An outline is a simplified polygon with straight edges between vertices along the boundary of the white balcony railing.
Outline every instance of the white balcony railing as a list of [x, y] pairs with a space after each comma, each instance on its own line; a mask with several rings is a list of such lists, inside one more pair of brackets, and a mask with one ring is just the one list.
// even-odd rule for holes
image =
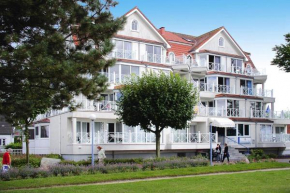
[[[129, 143], [154, 143], [156, 142], [156, 138], [154, 133], [138, 132], [130, 132], [132, 131], [126, 132], [104, 132], [97, 131], [94, 135], [94, 143], [97, 144], [103, 144], [122, 143], [122, 144]], [[85, 133], [78, 132], [76, 135], [76, 140], [78, 143], [87, 144], [91, 142], [90, 133], [85, 132]]]
[[[209, 143], [210, 141], [210, 133], [199, 133], [201, 132], [195, 133], [181, 133], [178, 131], [171, 133], [171, 139], [172, 143]], [[212, 133], [212, 138], [211, 136], [212, 142], [218, 143], [217, 142], [217, 133]]]
[[[211, 92], [222, 93], [231, 94], [235, 94], [235, 90], [234, 87], [232, 87], [228, 85], [220, 85], [204, 83], [201, 83], [199, 86], [199, 90], [202, 91]], [[197, 85], [196, 83], [195, 85]]]
[[290, 134], [283, 134], [285, 133], [277, 134], [267, 134], [261, 133], [260, 136], [260, 142], [271, 142], [276, 143], [274, 142], [279, 143], [279, 142], [281, 143], [290, 142]]
[[226, 71], [225, 66], [225, 65], [220, 64], [222, 63], [215, 63], [209, 62], [208, 67], [209, 70], [214, 71], [221, 71], [225, 72]]
[[131, 50], [114, 50], [107, 56], [110, 58], [128, 59], [135, 60], [137, 59], [136, 54], [136, 52]]
[[245, 87], [241, 86], [240, 90], [240, 94], [243, 95], [255, 96], [262, 97], [273, 97], [273, 88], [272, 90], [268, 90], [264, 89], [265, 90], [259, 89], [255, 89], [247, 87]]
[[200, 105], [194, 107], [195, 114], [199, 116], [208, 116], [225, 117], [245, 117], [244, 112], [244, 111], [239, 109], [233, 108], [221, 108], [211, 107], [207, 107]]

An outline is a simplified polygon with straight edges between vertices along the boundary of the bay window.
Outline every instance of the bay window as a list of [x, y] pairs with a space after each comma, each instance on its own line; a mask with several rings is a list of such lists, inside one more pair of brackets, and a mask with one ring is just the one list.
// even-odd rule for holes
[[115, 49], [114, 47], [115, 53], [115, 57], [118, 58], [130, 59], [134, 59], [133, 53], [132, 50], [132, 42], [124, 41], [120, 40], [116, 40], [115, 43]]

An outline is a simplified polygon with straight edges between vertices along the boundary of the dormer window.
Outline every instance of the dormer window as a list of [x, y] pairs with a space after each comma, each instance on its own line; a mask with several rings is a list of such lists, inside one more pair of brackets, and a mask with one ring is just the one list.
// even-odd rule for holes
[[138, 31], [138, 24], [137, 20], [133, 20], [132, 22], [132, 26], [131, 26], [133, 31]]
[[224, 39], [225, 38], [221, 37], [219, 39], [219, 47], [224, 47]]
[[170, 52], [169, 55], [169, 60], [170, 64], [174, 64], [175, 62], [175, 54], [172, 52]]

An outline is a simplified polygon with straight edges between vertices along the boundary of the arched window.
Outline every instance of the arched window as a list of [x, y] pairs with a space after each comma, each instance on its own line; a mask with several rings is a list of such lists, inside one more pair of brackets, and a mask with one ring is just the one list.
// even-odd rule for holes
[[220, 47], [224, 47], [224, 39], [225, 38], [221, 37], [219, 39], [219, 45]]
[[132, 23], [132, 30], [137, 31], [138, 29], [138, 22], [135, 20], [133, 20]]
[[246, 69], [246, 73], [247, 75], [251, 75], [252, 73], [252, 68], [250, 64], [247, 64]]
[[170, 52], [169, 55], [169, 60], [170, 64], [174, 64], [175, 60], [175, 54], [172, 52]]
[[187, 58], [187, 64], [191, 64], [192, 63], [192, 59], [191, 55], [187, 55], [186, 60]]

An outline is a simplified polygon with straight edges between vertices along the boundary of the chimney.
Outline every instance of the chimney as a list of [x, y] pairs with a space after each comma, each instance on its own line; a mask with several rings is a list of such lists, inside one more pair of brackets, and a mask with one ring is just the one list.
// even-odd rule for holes
[[161, 35], [164, 35], [165, 31], [165, 27], [161, 27], [160, 30]]

